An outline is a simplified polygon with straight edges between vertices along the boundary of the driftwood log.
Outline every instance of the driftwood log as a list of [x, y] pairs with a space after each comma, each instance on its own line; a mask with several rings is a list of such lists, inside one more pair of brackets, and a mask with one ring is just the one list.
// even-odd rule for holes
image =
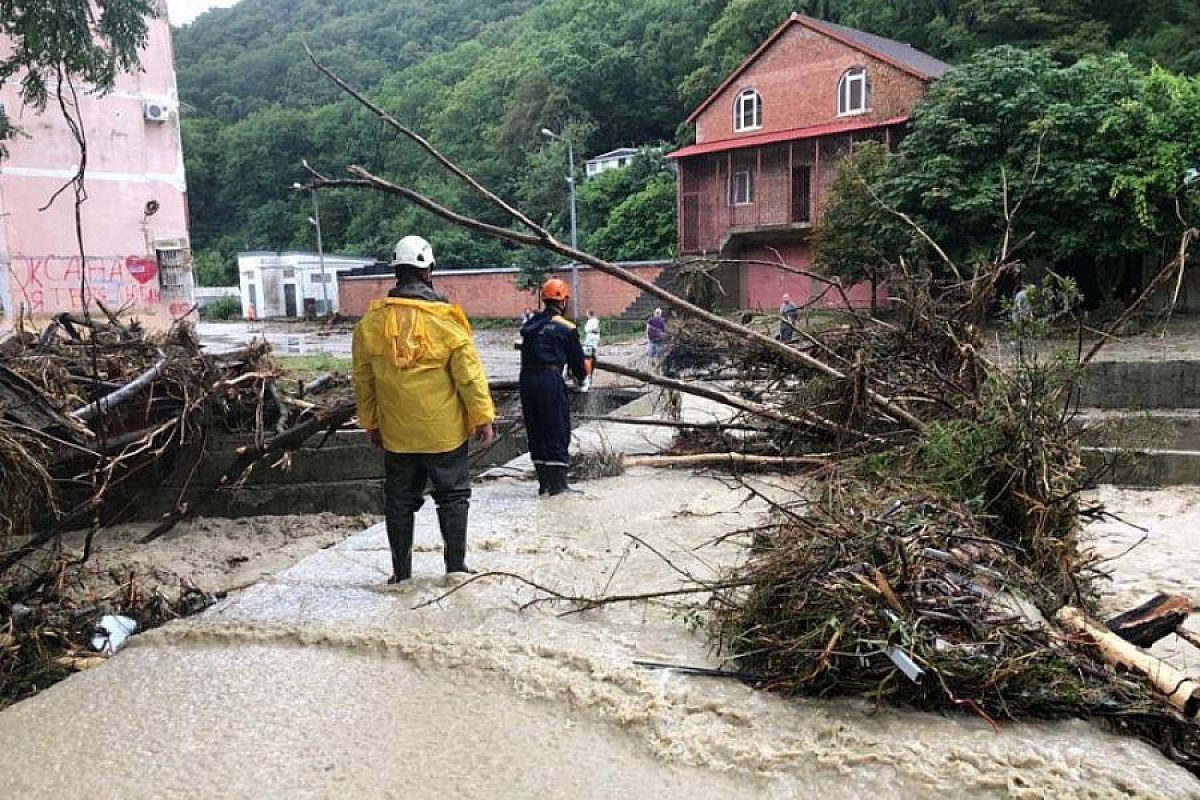
[[81, 408], [70, 413], [77, 419], [88, 421], [97, 416], [104, 414], [138, 395], [154, 383], [162, 374], [168, 364], [168, 359], [162, 355], [153, 367], [120, 388]]
[[791, 456], [780, 456], [749, 454], [733, 452], [714, 452], [693, 454], [630, 456], [623, 459], [625, 466], [668, 467], [685, 467], [728, 464], [781, 467], [822, 466], [830, 464], [830, 458], [819, 455]]
[[1135, 646], [1076, 608], [1065, 606], [1056, 615], [1057, 620], [1068, 632], [1086, 638], [1104, 661], [1112, 666], [1142, 675], [1164, 696], [1169, 704], [1190, 719], [1195, 720], [1200, 713], [1200, 683], [1169, 664]]

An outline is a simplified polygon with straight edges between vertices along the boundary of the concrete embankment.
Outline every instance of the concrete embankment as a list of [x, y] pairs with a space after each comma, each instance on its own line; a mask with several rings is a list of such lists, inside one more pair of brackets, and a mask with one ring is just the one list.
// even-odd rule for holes
[[1135, 361], [1100, 361], [1091, 363], [1077, 393], [1077, 403], [1085, 409], [1079, 421], [1083, 429], [1082, 441], [1087, 447], [1084, 455], [1091, 472], [1100, 482], [1131, 486], [1163, 486], [1200, 485], [1200, 361], [1176, 360], [1139, 360]]

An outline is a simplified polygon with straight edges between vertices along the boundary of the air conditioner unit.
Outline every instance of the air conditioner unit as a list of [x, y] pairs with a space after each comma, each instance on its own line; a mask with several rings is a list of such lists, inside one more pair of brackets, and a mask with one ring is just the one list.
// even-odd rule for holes
[[144, 106], [144, 116], [147, 121], [160, 123], [169, 121], [170, 117], [170, 110], [165, 104], [154, 102], [147, 102]]

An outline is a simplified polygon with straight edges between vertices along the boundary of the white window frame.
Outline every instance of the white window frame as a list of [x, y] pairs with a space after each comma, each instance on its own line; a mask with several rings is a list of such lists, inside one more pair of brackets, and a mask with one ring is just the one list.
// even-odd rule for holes
[[[865, 67], [853, 67], [842, 74], [838, 86], [837, 109], [838, 116], [850, 116], [868, 113], [871, 107], [871, 99], [870, 84]], [[860, 84], [861, 107], [851, 107], [852, 84]]]
[[[734, 110], [734, 132], [743, 132], [762, 129], [763, 125], [763, 104], [761, 95], [755, 89], [744, 89], [736, 96]], [[749, 116], [751, 124], [745, 125], [746, 117]]]
[[731, 206], [753, 205], [754, 199], [753, 172], [748, 168], [734, 170], [731, 176], [730, 181], [729, 202]]

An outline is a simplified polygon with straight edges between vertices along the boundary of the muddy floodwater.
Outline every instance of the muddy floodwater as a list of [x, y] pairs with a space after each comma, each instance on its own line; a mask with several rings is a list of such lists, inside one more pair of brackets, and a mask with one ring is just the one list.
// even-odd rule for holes
[[[398, 590], [381, 585], [389, 572], [385, 534], [379, 525], [307, 558], [202, 615], [146, 634], [114, 658], [0, 714], [0, 797], [571, 798], [836, 798], [1081, 797], [1200, 798], [1200, 783], [1147, 746], [1081, 721], [1005, 725], [998, 734], [979, 719], [876, 709], [860, 701], [789, 699], [759, 693], [738, 683], [637, 666], [635, 660], [716, 666], [703, 634], [691, 630], [687, 608], [637, 604], [564, 615], [569, 607], [530, 603], [536, 591], [514, 580], [481, 580], [421, 608], [444, 593], [435, 518], [428, 507], [421, 512], [414, 581]], [[478, 486], [473, 504], [473, 566], [508, 571], [569, 594], [636, 592], [677, 587], [681, 579], [652, 548], [682, 569], [704, 576], [739, 554], [733, 546], [710, 544], [720, 534], [756, 522], [763, 509], [721, 481], [637, 469], [621, 477], [588, 483], [584, 497], [538, 501], [531, 483], [502, 480]], [[1196, 555], [1186, 540], [1200, 525], [1196, 490], [1148, 493], [1103, 490], [1099, 495], [1151, 531], [1143, 544], [1118, 562], [1106, 603], [1121, 609], [1158, 589], [1195, 593]], [[1107, 522], [1092, 532], [1097, 549], [1115, 556], [1144, 535], [1128, 526]], [[1183, 652], [1165, 643], [1167, 657], [1187, 661]]]

